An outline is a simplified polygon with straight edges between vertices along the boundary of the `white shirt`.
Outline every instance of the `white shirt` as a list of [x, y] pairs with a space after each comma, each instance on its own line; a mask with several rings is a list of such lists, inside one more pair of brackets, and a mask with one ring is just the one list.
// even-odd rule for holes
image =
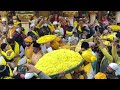
[[20, 57], [23, 57], [25, 53], [25, 51], [22, 45], [20, 47], [20, 55], [19, 53]]

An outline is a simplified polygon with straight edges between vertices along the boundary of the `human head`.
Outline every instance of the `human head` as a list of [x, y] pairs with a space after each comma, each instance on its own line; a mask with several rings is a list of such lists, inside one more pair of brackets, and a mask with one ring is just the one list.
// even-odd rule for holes
[[32, 43], [33, 41], [31, 36], [28, 36], [28, 37], [24, 39], [25, 43], [25, 44], [28, 48]]
[[16, 26], [16, 32], [21, 33], [22, 29], [22, 28], [18, 26], [17, 28]]
[[30, 26], [31, 30], [34, 30], [35, 26], [35, 24], [33, 22]]
[[3, 26], [6, 25], [7, 19], [6, 18], [2, 18], [2, 22]]
[[87, 42], [83, 42], [81, 46], [81, 50], [83, 50], [83, 51], [88, 49], [89, 47], [89, 43]]
[[58, 25], [58, 22], [56, 21], [54, 21], [53, 24], [55, 27], [56, 29]]
[[115, 71], [118, 70], [118, 65], [115, 63], [110, 63], [108, 67], [107, 68], [107, 73], [110, 74], [117, 72]]
[[103, 35], [107, 35], [108, 34], [108, 30], [104, 30], [103, 33]]
[[120, 32], [117, 32], [116, 36], [120, 41]]
[[7, 52], [5, 51], [9, 50], [9, 46], [5, 43], [2, 43], [1, 46], [1, 50]]
[[40, 43], [39, 45], [36, 41], [34, 42], [33, 43], [33, 51], [34, 53], [38, 53], [39, 52], [41, 48], [40, 47]]
[[13, 16], [13, 21], [14, 23], [17, 22], [17, 17], [15, 16]]
[[13, 45], [15, 45], [15, 39], [13, 38], [9, 39], [11, 38], [7, 39], [8, 43], [12, 46]]
[[13, 21], [9, 21], [11, 22], [8, 22], [8, 26], [10, 30], [12, 28], [14, 24]]
[[89, 47], [91, 47], [93, 49], [95, 47], [95, 43], [93, 42], [89, 42]]
[[84, 31], [83, 31], [82, 35], [82, 39], [86, 39], [88, 34], [88, 32]]

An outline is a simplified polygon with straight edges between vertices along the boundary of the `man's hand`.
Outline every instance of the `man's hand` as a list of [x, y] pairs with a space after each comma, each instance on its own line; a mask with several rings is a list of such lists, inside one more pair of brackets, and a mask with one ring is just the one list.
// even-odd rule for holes
[[36, 69], [33, 65], [29, 64], [25, 64], [24, 67], [25, 65], [28, 69], [28, 71], [26, 72], [31, 73], [37, 73], [42, 72], [40, 70]]
[[97, 35], [96, 40], [99, 45], [102, 41]]
[[20, 57], [19, 53], [18, 55], [17, 53], [14, 58], [16, 58]]
[[12, 52], [13, 51], [9, 51], [7, 54], [7, 56], [10, 56]]

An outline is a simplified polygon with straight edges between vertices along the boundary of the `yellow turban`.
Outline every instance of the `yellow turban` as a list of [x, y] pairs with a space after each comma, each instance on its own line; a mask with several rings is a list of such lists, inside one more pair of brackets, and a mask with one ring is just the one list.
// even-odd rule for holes
[[32, 43], [33, 41], [31, 36], [27, 36], [29, 37], [25, 38], [25, 42], [29, 42]]
[[107, 79], [106, 75], [103, 73], [99, 72], [93, 77], [96, 79]]

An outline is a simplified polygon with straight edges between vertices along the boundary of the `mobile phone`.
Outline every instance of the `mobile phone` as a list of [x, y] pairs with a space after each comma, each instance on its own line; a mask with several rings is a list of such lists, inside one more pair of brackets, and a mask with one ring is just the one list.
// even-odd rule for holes
[[17, 71], [21, 73], [26, 73], [27, 71], [27, 67], [22, 65], [20, 65], [17, 67]]

